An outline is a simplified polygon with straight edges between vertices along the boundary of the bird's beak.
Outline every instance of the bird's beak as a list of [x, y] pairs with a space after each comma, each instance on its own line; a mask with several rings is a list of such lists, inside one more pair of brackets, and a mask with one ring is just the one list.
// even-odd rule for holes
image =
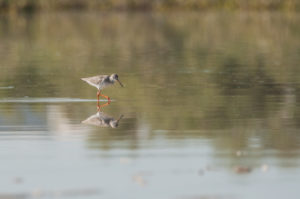
[[117, 79], [117, 80], [121, 86], [122, 87], [124, 87], [122, 83], [121, 84], [120, 80]]
[[124, 116], [125, 115], [120, 115], [119, 119], [117, 121], [119, 122]]

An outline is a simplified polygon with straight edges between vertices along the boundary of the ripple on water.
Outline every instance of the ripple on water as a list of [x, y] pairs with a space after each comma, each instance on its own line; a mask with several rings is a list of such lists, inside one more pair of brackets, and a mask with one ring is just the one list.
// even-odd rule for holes
[[[22, 98], [8, 98], [0, 99], [0, 103], [68, 103], [89, 102], [94, 102], [98, 100], [94, 99], [90, 99], [72, 98], [35, 98], [26, 97]], [[102, 101], [108, 101], [106, 100], [99, 100]]]
[[0, 90], [11, 89], [15, 88], [13, 87], [15, 86], [0, 86]]

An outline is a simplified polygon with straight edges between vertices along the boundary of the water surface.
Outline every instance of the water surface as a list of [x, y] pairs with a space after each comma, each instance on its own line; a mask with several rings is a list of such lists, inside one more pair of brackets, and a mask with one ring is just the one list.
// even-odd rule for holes
[[[300, 195], [298, 187], [300, 176], [300, 85], [300, 55], [300, 16], [296, 13], [285, 14], [276, 12], [234, 13], [137, 13], [133, 14], [117, 13], [58, 12], [54, 13], [0, 17], [0, 153], [1, 163], [0, 198], [125, 198], [189, 199], [204, 198], [296, 198]], [[116, 120], [122, 115], [117, 128], [81, 124], [84, 120], [97, 113], [96, 100], [96, 89], [81, 81], [79, 77], [117, 73], [126, 87], [116, 85], [102, 92], [113, 99], [110, 105], [104, 107], [100, 110], [108, 117]]]

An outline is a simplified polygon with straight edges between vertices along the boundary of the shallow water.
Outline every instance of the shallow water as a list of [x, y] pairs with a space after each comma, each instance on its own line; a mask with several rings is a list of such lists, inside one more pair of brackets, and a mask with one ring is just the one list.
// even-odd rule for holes
[[[4, 17], [0, 18], [0, 155], [0, 198], [125, 198], [189, 199], [200, 198], [287, 198], [297, 198], [300, 194], [298, 187], [300, 180], [300, 86], [300, 55], [300, 15], [266, 12], [260, 13], [170, 13], [166, 14], [86, 13], [66, 12]], [[96, 100], [96, 89], [81, 81], [79, 77], [117, 73], [125, 87], [115, 86], [102, 91], [113, 99], [111, 104], [102, 108], [101, 113], [111, 121], [116, 121], [122, 115], [117, 127], [83, 124], [84, 120], [97, 113]]]

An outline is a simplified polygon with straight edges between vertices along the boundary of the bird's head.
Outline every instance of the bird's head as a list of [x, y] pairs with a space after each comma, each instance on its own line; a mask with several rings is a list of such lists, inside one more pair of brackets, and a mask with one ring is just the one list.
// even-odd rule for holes
[[124, 87], [122, 83], [121, 83], [117, 74], [111, 74], [113, 75], [109, 75], [111, 76], [109, 77], [112, 82], [118, 81], [121, 86]]

